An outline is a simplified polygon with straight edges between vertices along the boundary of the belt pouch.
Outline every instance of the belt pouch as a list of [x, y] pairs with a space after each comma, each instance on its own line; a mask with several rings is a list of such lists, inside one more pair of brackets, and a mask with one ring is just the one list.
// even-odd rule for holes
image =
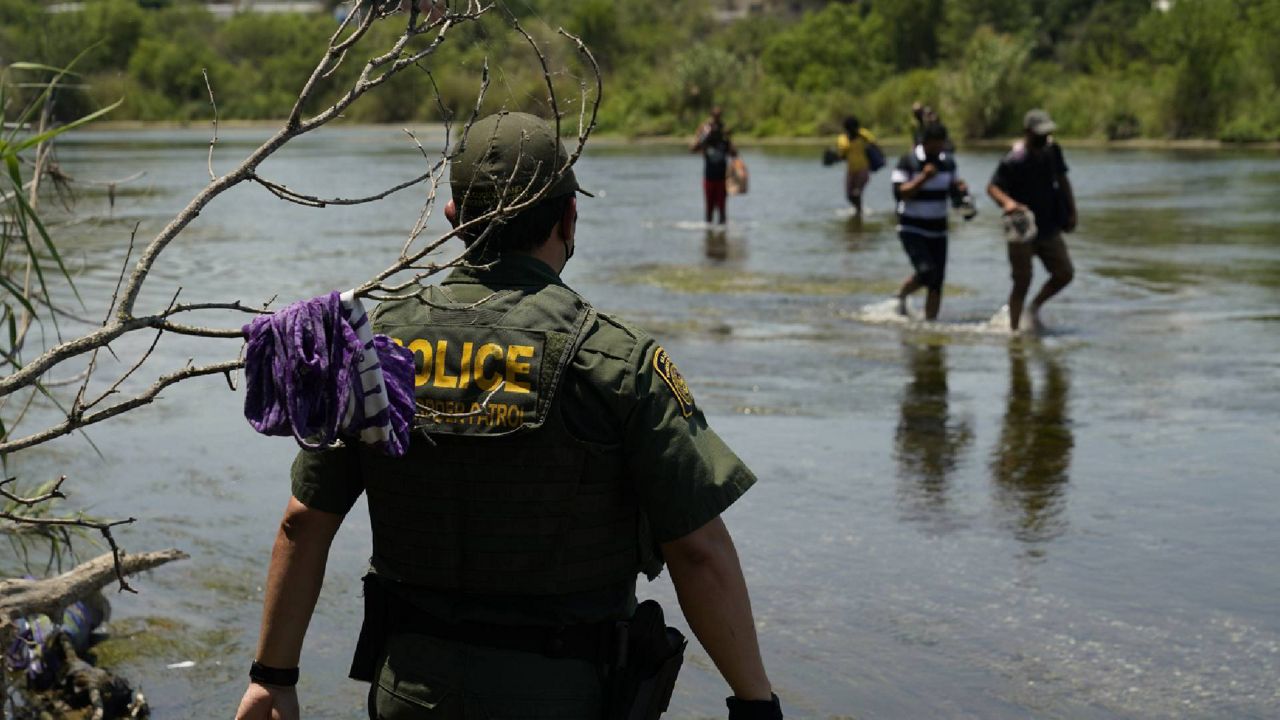
[[634, 616], [628, 624], [625, 636], [625, 648], [621, 660], [621, 667], [617, 668], [609, 717], [619, 720], [655, 720], [667, 709], [683, 659], [688, 640], [678, 630], [666, 626], [663, 612], [659, 604], [652, 600], [647, 600], [638, 606]]

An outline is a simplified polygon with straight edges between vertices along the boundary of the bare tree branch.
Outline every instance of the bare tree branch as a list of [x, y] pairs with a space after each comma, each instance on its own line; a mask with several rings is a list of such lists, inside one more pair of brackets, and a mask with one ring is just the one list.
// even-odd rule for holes
[[[436, 7], [420, 18], [415, 1], [399, 36], [377, 49], [368, 48], [373, 23], [399, 12], [399, 3], [360, 0], [332, 35], [281, 126], [226, 174], [218, 176], [212, 159], [219, 139], [219, 113], [209, 74], [202, 70], [212, 112], [212, 132], [206, 160], [209, 182], [145, 244], [138, 243], [136, 224], [104, 320], [82, 336], [54, 341], [26, 363], [18, 345], [2, 353], [15, 370], [0, 379], [0, 410], [10, 396], [30, 402], [37, 391], [48, 393], [43, 379], [56, 368], [76, 368], [79, 388], [65, 417], [51, 426], [14, 438], [14, 423], [0, 427], [0, 457], [53, 440], [154, 402], [168, 386], [201, 376], [223, 375], [234, 390], [233, 373], [243, 367], [243, 359], [187, 366], [157, 377], [148, 386], [139, 377], [165, 334], [240, 340], [244, 335], [240, 327], [208, 327], [181, 321], [194, 313], [217, 313], [219, 320], [263, 314], [274, 298], [258, 309], [236, 301], [177, 302], [177, 293], [163, 309], [141, 310], [138, 305], [152, 273], [170, 245], [211, 204], [226, 191], [244, 183], [255, 183], [280, 200], [316, 208], [374, 203], [422, 183], [428, 184], [422, 206], [396, 260], [356, 288], [358, 296], [383, 299], [413, 296], [428, 277], [453, 267], [486, 267], [472, 260], [497, 228], [514, 215], [538, 203], [581, 156], [586, 141], [595, 128], [602, 91], [600, 68], [580, 38], [559, 29], [559, 34], [573, 43], [595, 77], [594, 89], [581, 80], [576, 143], [544, 187], [516, 187], [514, 175], [506, 180], [510, 191], [497, 206], [428, 241], [421, 242], [455, 151], [465, 145], [486, 104], [491, 82], [489, 59], [485, 57], [474, 104], [465, 118], [456, 118], [446, 107], [427, 61], [458, 27], [478, 21], [502, 4], [475, 0]], [[425, 172], [372, 195], [327, 198], [295, 190], [258, 174], [262, 164], [293, 140], [342, 116], [354, 103], [412, 67], [423, 71], [430, 80], [445, 128], [445, 142], [438, 157], [429, 154], [411, 131], [405, 131], [425, 161]], [[0, 522], [57, 533], [76, 527], [99, 532], [111, 547], [110, 564], [122, 589], [130, 589], [124, 577], [134, 570], [117, 545], [111, 530], [134, 520], [100, 521], [77, 517], [48, 517], [24, 513], [12, 506], [0, 513]], [[546, 52], [512, 14], [503, 17], [533, 53], [540, 68], [557, 137], [562, 134], [562, 103]], [[99, 382], [101, 351], [111, 352], [114, 341], [138, 331], [155, 332], [146, 348], [117, 375]], [[333, 78], [346, 61], [363, 53], [369, 58], [328, 107], [315, 108], [323, 80]], [[0, 497], [27, 509], [61, 498], [63, 479], [35, 497], [24, 498], [10, 488], [11, 479], [0, 483]], [[30, 266], [24, 283], [26, 299], [47, 318], [66, 313], [49, 302], [48, 291], [35, 292]], [[430, 256], [455, 237], [469, 238], [469, 247], [448, 262]], [[419, 417], [464, 418], [475, 413], [447, 414], [426, 410]], [[50, 149], [36, 155], [36, 165], [48, 164]], [[128, 396], [126, 385], [137, 381], [144, 389]], [[40, 173], [23, 189], [36, 193]], [[5, 607], [5, 583], [0, 583], [0, 607]], [[496, 389], [480, 403], [484, 412]], [[35, 318], [22, 323], [22, 338]], [[115, 182], [107, 183], [113, 206]], [[14, 393], [35, 388], [30, 397]], [[103, 388], [90, 399], [89, 388]]]
[[[63, 608], [103, 588], [115, 578], [122, 583], [124, 577], [155, 568], [173, 561], [189, 559], [187, 553], [174, 549], [161, 551], [119, 556], [113, 553], [104, 554], [56, 577], [42, 580], [19, 579], [0, 581], [0, 627], [17, 618], [39, 614], [58, 616]], [[121, 589], [129, 588], [126, 583]]]
[[[332, 205], [339, 206], [349, 206], [369, 203], [384, 199], [395, 193], [423, 182], [433, 177], [436, 167], [431, 170], [414, 178], [396, 185], [385, 191], [372, 195], [360, 198], [340, 198], [324, 199], [290, 190], [287, 186], [267, 180], [254, 173], [250, 179], [256, 182], [280, 199], [309, 207], [322, 208]], [[442, 161], [439, 165], [444, 166]]]
[[204, 366], [190, 366], [161, 376], [145, 391], [129, 399], [95, 412], [81, 415], [73, 414], [60, 423], [44, 430], [19, 439], [0, 442], [0, 454], [7, 454], [49, 441], [153, 402], [162, 390], [178, 382], [197, 377], [218, 374], [228, 374], [243, 367], [243, 361], [235, 360]]
[[0, 497], [18, 505], [32, 507], [56, 499], [65, 499], [65, 495], [59, 490], [67, 478], [64, 474], [56, 480], [52, 488], [40, 495], [32, 497], [22, 497], [4, 489], [5, 486], [16, 482], [17, 477], [11, 477], [0, 482]]
[[217, 179], [213, 167], [213, 157], [214, 151], [218, 138], [218, 112], [213, 90], [208, 75], [207, 68], [202, 68], [202, 75], [208, 92], [210, 103], [212, 107], [212, 118], [213, 134], [209, 144], [208, 157], [207, 156], [208, 172], [210, 180]]

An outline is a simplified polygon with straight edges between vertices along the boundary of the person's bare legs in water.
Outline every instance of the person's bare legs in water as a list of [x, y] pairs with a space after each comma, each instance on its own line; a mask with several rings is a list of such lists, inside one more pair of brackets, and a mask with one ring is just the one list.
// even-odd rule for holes
[[709, 226], [718, 213], [718, 223], [722, 225], [726, 224], [727, 189], [725, 181], [704, 180], [705, 221]]
[[856, 190], [850, 190], [846, 196], [853, 208], [853, 215], [851, 219], [851, 224], [854, 229], [861, 229], [863, 224], [863, 213], [862, 192], [860, 188]]
[[[1045, 303], [1069, 284], [1071, 280], [1069, 276], [1064, 278], [1059, 275], [1050, 277], [1027, 308], [1027, 317], [1030, 323], [1030, 329], [1036, 333], [1044, 332], [1045, 326], [1040, 315], [1040, 309]], [[1029, 280], [1024, 283], [1014, 283], [1008, 302], [1011, 331], [1017, 332], [1020, 327], [1025, 300], [1030, 284]]]
[[[904, 317], [908, 316], [907, 305], [907, 298], [912, 294], [924, 286], [918, 275], [913, 273], [904, 282], [899, 291], [897, 312]], [[929, 321], [936, 320], [939, 313], [943, 293], [941, 288], [927, 288], [925, 306], [925, 319]]]
[[1042, 332], [1045, 328], [1040, 316], [1041, 307], [1074, 280], [1074, 268], [1060, 235], [1037, 243], [1010, 243], [1008, 250], [1013, 282], [1008, 302], [1011, 330], [1018, 332], [1027, 293], [1032, 283], [1032, 272], [1033, 258], [1039, 256], [1050, 275], [1027, 309], [1033, 332]]

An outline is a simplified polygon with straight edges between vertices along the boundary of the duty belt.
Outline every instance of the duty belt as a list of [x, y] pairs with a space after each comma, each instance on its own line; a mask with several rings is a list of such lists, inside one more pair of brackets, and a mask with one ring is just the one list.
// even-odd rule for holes
[[364, 577], [365, 613], [349, 676], [356, 680], [372, 682], [384, 655], [388, 636], [400, 634], [419, 634], [445, 640], [486, 647], [538, 654], [546, 657], [579, 659], [606, 666], [615, 660], [612, 655], [621, 644], [619, 634], [625, 632], [626, 623], [612, 621], [556, 627], [552, 626], [503, 625], [472, 622], [447, 622], [426, 614], [399, 597], [372, 573]]
[[552, 658], [573, 658], [595, 663], [607, 662], [613, 644], [617, 623], [611, 621], [598, 623], [556, 627], [546, 626], [517, 626], [470, 622], [446, 622], [420, 612], [414, 612], [411, 617], [398, 617], [393, 623], [392, 634], [420, 634], [442, 640], [492, 648], [532, 653]]

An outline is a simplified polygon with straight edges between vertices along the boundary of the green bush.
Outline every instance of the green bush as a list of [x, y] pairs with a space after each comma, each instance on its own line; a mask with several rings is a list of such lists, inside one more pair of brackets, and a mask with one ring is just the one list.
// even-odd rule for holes
[[622, 33], [616, 5], [612, 0], [577, 0], [563, 4], [563, 22], [566, 29], [579, 37], [590, 47], [599, 49], [598, 59], [602, 64], [612, 67], [619, 59], [612, 50], [619, 47], [622, 40]]
[[100, 0], [86, 4], [78, 36], [72, 39], [76, 47], [89, 48], [83, 61], [85, 66], [97, 69], [125, 69], [134, 51], [144, 34], [146, 15], [136, 2], [129, 0]]
[[1280, 104], [1276, 100], [1275, 95], [1267, 93], [1264, 85], [1263, 90], [1236, 104], [1233, 114], [1224, 124], [1218, 136], [1221, 140], [1229, 142], [1258, 142], [1280, 140]]
[[722, 102], [731, 91], [730, 85], [739, 76], [739, 61], [734, 55], [715, 47], [706, 45], [696, 45], [676, 60], [672, 80], [678, 88], [679, 111], [702, 111]]
[[865, 97], [854, 110], [862, 124], [877, 134], [911, 136], [914, 132], [915, 121], [909, 112], [913, 103], [918, 101], [935, 108], [941, 108], [941, 85], [939, 71], [918, 69], [888, 79]]
[[1174, 137], [1211, 136], [1223, 117], [1229, 116], [1235, 93], [1238, 51], [1243, 26], [1234, 0], [1198, 0], [1194, 2], [1177, 2], [1169, 12], [1149, 15], [1143, 29], [1154, 57], [1173, 72], [1172, 93], [1169, 98], [1169, 124]]
[[[1107, 127], [1114, 117], [1124, 112], [1115, 110], [1110, 90], [1115, 82], [1105, 77], [1081, 75], [1047, 86], [1045, 99], [1035, 104], [1041, 105], [1050, 111], [1059, 127], [1059, 134], [1076, 137], [1096, 137], [1105, 135]], [[1118, 128], [1126, 123], [1118, 123]]]
[[966, 48], [960, 69], [949, 76], [944, 88], [947, 116], [954, 118], [965, 137], [982, 138], [1015, 132], [1018, 127], [1017, 116], [1030, 105], [1024, 76], [1032, 44], [1027, 38], [1000, 34], [984, 25], [976, 31]]
[[1222, 141], [1237, 143], [1260, 142], [1280, 139], [1280, 133], [1275, 126], [1270, 126], [1261, 118], [1250, 116], [1241, 116], [1233, 119], [1226, 124], [1219, 137]]
[[219, 62], [207, 46], [180, 41], [146, 38], [140, 42], [129, 63], [129, 72], [145, 86], [171, 99], [180, 105], [188, 101], [207, 100], [208, 96], [203, 70]]
[[944, 27], [944, 0], [871, 0], [869, 7], [885, 21], [887, 34], [895, 67], [898, 71], [903, 71], [932, 66], [939, 58], [939, 29]]
[[1087, 15], [1073, 27], [1068, 35], [1055, 49], [1055, 57], [1062, 63], [1065, 70], [1072, 72], [1099, 73], [1123, 71], [1136, 59], [1147, 54], [1143, 36], [1133, 30], [1151, 10], [1151, 2], [1147, 0], [1123, 0], [1118, 2], [1102, 2], [1094, 4]]
[[[1280, 3], [1275, 0], [1179, 0], [1168, 13], [1154, 12], [1148, 0], [880, 0], [803, 3], [805, 15], [757, 15], [725, 25], [711, 19], [721, 0], [522, 0], [509, 6], [547, 51], [566, 113], [577, 113], [578, 82], [588, 75], [573, 47], [554, 33], [561, 25], [585, 38], [606, 70], [600, 129], [632, 135], [687, 134], [712, 104], [720, 104], [740, 135], [832, 134], [849, 112], [880, 135], [909, 133], [908, 107], [916, 99], [939, 108], [956, 135], [983, 137], [1018, 132], [1021, 112], [1040, 104], [1053, 112], [1065, 136], [1271, 138], [1280, 126]], [[279, 119], [287, 115], [336, 26], [328, 15], [243, 14], [218, 22], [198, 4], [89, 0], [83, 12], [48, 15], [38, 0], [0, 0], [0, 66], [15, 58], [61, 66], [92, 45], [78, 66], [90, 91], [64, 90], [56, 113], [71, 118], [125, 96], [113, 119], [184, 120], [210, 113], [201, 68], [209, 68], [222, 118]], [[415, 70], [357, 102], [346, 114], [352, 121], [399, 122], [465, 115], [473, 108], [482, 64], [489, 60], [493, 81], [485, 107], [549, 112], [540, 69], [524, 43], [496, 12], [480, 23], [460, 25], [429, 61], [441, 96], [438, 102], [429, 80]], [[322, 82], [308, 113], [337, 100], [376, 48], [385, 49], [403, 27], [402, 16], [379, 22], [334, 77]]]
[[1256, 2], [1249, 12], [1246, 25], [1248, 32], [1247, 41], [1251, 52], [1249, 60], [1253, 67], [1258, 67], [1264, 70], [1273, 89], [1280, 85], [1280, 19], [1280, 3], [1272, 1]]
[[796, 24], [777, 33], [766, 45], [762, 60], [765, 68], [783, 82], [801, 92], [819, 92], [838, 87], [854, 91], [864, 92], [872, 88], [888, 74], [891, 61], [891, 51], [885, 31], [883, 19], [875, 13], [863, 15], [858, 5], [831, 4], [822, 10], [807, 15]]
[[[1034, 4], [1025, 0], [943, 0], [942, 5], [942, 18], [937, 21], [939, 28], [939, 43], [944, 56], [957, 58], [965, 56], [972, 43], [972, 39], [986, 28], [998, 34], [1017, 35], [1029, 35], [1039, 29]], [[917, 23], [925, 18], [909, 18]]]

